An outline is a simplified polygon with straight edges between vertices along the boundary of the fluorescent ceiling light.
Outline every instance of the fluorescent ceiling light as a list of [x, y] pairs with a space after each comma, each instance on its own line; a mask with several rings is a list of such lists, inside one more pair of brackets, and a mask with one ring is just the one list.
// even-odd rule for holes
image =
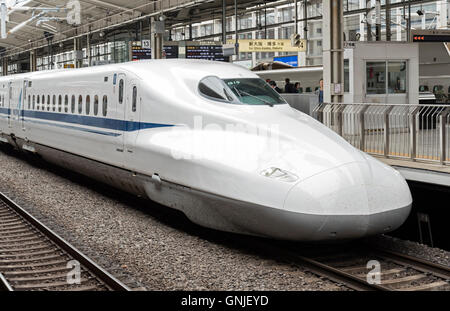
[[9, 12], [7, 14], [9, 15], [15, 11], [18, 10], [20, 10], [22, 6], [24, 6], [29, 3], [33, 1], [31, 0], [27, 0], [22, 2], [17, 3], [13, 6], [8, 8], [9, 10]]
[[57, 28], [51, 25], [46, 23], [42, 23], [42, 26], [46, 28], [55, 32], [57, 32]]

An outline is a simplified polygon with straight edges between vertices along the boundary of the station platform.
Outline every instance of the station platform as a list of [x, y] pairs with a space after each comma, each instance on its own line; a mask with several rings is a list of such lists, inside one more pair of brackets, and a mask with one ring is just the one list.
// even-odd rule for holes
[[450, 166], [435, 164], [425, 163], [414, 161], [410, 161], [398, 159], [387, 158], [376, 156], [376, 158], [398, 170], [406, 180], [438, 185], [443, 186], [450, 187]]

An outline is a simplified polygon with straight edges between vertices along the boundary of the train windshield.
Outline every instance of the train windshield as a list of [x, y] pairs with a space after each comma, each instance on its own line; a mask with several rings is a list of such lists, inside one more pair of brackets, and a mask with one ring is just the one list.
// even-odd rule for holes
[[283, 98], [264, 81], [262, 79], [254, 78], [244, 78], [242, 79], [224, 79], [224, 81], [228, 87], [234, 94], [239, 101], [243, 104], [252, 105], [268, 105], [272, 106], [278, 104], [284, 104], [286, 103]]

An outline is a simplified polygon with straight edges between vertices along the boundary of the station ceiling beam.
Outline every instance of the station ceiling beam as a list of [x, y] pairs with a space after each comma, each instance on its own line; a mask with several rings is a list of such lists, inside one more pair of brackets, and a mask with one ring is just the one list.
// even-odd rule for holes
[[94, 4], [94, 5], [107, 8], [111, 8], [122, 11], [128, 11], [133, 8], [117, 5], [109, 2], [98, 0], [79, 0], [82, 2], [90, 4]]
[[[116, 28], [158, 15], [162, 12], [167, 16], [166, 23], [167, 28], [183, 26], [212, 19], [212, 15], [220, 18], [222, 7], [222, 0], [216, 0], [212, 1], [204, 0], [179, 0], [175, 3], [182, 3], [177, 6], [173, 6], [170, 1], [137, 1], [133, 2], [134, 8], [128, 8], [124, 0], [119, 4], [110, 2], [110, 0], [81, 0], [87, 12], [96, 9], [92, 6], [88, 6], [89, 3], [94, 4], [99, 11], [111, 8], [114, 14], [96, 15], [95, 11], [76, 28], [68, 24], [65, 28], [60, 22], [59, 35], [55, 35], [54, 43], [86, 35], [86, 34], [107, 29]], [[293, 4], [293, 0], [280, 1], [270, 0], [253, 0], [247, 1], [241, 0], [237, 0], [238, 12], [239, 15], [262, 10], [288, 4]], [[28, 36], [25, 41], [20, 42], [18, 38], [13, 42], [18, 47], [12, 48], [7, 48], [5, 55], [12, 55], [24, 52], [30, 50], [30, 43], [27, 41], [31, 38], [33, 47], [46, 46], [47, 42], [41, 39], [40, 35], [32, 37]], [[189, 20], [177, 20], [177, 13], [181, 10], [195, 10], [195, 13], [189, 12]], [[40, 0], [32, 0], [32, 3], [48, 6], [55, 6], [55, 3], [62, 5], [67, 1], [56, 0], [52, 3]], [[234, 14], [233, 10], [234, 0], [226, 0], [227, 8], [227, 16]], [[355, 10], [345, 11], [343, 15], [350, 15], [366, 12], [365, 8]], [[436, 0], [411, 0], [411, 5], [426, 4]], [[391, 9], [407, 6], [407, 2], [399, 2], [389, 4]], [[295, 23], [294, 19], [291, 21], [267, 25], [272, 28]], [[195, 40], [202, 40], [216, 37], [222, 35], [218, 34], [195, 38]], [[239, 29], [238, 33], [251, 31], [259, 29], [247, 28], [249, 29]], [[316, 16], [314, 17], [308, 17], [308, 20], [319, 20], [323, 16]], [[301, 19], [296, 21], [301, 23], [305, 19]], [[382, 9], [387, 8], [383, 4]]]

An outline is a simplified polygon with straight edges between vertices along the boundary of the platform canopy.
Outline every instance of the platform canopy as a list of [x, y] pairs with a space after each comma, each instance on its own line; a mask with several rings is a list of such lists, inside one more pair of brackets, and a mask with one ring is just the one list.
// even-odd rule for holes
[[[118, 27], [163, 14], [166, 19], [166, 28], [176, 25], [188, 24], [210, 19], [212, 17], [221, 18], [223, 5], [222, 0], [160, 0], [154, 1], [142, 0], [12, 0], [0, 0], [6, 23], [0, 23], [5, 30], [0, 41], [0, 48], [7, 54], [13, 54], [33, 48], [43, 47], [48, 44], [47, 40], [49, 36], [56, 42], [91, 33]], [[263, 0], [237, 0], [237, 7], [240, 14], [252, 7], [264, 4], [279, 3], [287, 1]], [[226, 14], [229, 16], [234, 14], [234, 0], [226, 0]]]

